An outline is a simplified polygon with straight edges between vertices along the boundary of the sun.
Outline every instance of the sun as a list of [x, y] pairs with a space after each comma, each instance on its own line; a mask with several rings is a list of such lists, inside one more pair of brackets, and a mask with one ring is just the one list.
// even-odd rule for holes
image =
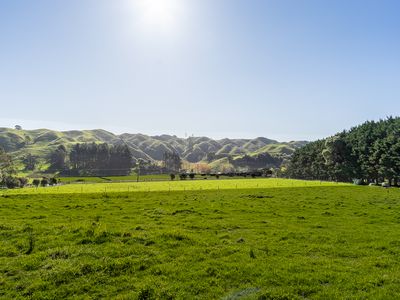
[[179, 29], [181, 19], [183, 14], [184, 6], [183, 0], [133, 0], [133, 8], [135, 11], [135, 16], [137, 17], [140, 24], [143, 27], [148, 31], [152, 31], [168, 33], [173, 33]]

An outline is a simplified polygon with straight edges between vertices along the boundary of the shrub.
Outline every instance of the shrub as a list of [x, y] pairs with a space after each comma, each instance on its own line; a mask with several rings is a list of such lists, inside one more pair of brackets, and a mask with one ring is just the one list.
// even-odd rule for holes
[[176, 177], [175, 174], [170, 174], [171, 181], [173, 181], [175, 178]]
[[183, 173], [178, 176], [180, 176], [180, 180], [186, 180], [187, 176], [187, 174], [185, 173]]
[[190, 173], [189, 176], [191, 180], [192, 178], [192, 181], [195, 177], [195, 173]]
[[18, 179], [20, 183], [20, 187], [23, 187], [27, 185], [28, 183], [28, 179], [23, 177], [19, 178]]
[[32, 183], [35, 187], [38, 187], [40, 184], [40, 180], [38, 179], [34, 179]]
[[43, 178], [40, 182], [41, 186], [44, 187], [48, 185], [49, 183], [48, 179], [47, 178]]
[[18, 179], [18, 178], [13, 177], [9, 176], [11, 177], [7, 177], [3, 179], [4, 183], [4, 184], [6, 187], [11, 189], [20, 187], [21, 184], [19, 180]]
[[50, 178], [49, 183], [51, 186], [56, 185], [58, 181], [57, 180], [54, 176], [53, 178]]

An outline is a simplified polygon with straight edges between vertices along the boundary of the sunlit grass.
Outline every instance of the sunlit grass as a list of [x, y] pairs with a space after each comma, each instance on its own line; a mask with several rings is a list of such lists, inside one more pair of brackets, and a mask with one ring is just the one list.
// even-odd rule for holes
[[189, 180], [145, 182], [126, 182], [104, 183], [91, 183], [69, 184], [51, 187], [26, 188], [14, 190], [0, 191], [0, 194], [19, 194], [74, 193], [96, 193], [135, 192], [168, 191], [185, 191], [216, 190], [239, 189], [258, 189], [284, 187], [310, 187], [331, 186], [348, 185], [343, 183], [339, 183], [315, 181], [309, 181], [282, 179], [242, 179], [220, 180]]
[[[220, 181], [226, 188], [216, 189], [214, 183], [198, 182], [175, 183], [178, 189], [182, 184], [194, 190], [175, 191], [88, 193], [56, 193], [57, 188], [42, 189], [49, 192], [25, 194], [7, 194], [0, 197], [0, 298], [9, 299], [31, 298], [40, 299], [92, 298], [149, 299], [396, 299], [400, 292], [400, 190], [340, 185], [315, 182], [269, 180], [246, 180], [235, 190], [236, 181]], [[86, 185], [93, 191], [108, 185]], [[166, 187], [158, 183], [149, 186], [160, 189]], [[79, 188], [78, 184], [66, 188]]]

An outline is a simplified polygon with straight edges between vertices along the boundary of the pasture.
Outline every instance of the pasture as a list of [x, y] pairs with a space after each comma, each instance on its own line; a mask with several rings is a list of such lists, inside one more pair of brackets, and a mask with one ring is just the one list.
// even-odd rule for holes
[[400, 190], [353, 186], [343, 184], [270, 179], [165, 182], [138, 183], [135, 190], [133, 183], [98, 184], [72, 185], [49, 188], [27, 189], [0, 192], [0, 298], [62, 299], [66, 298], [87, 299], [109, 298], [126, 299], [397, 299], [400, 292]]
[[261, 178], [257, 179], [235, 179], [213, 180], [190, 180], [162, 181], [130, 182], [96, 182], [94, 177], [90, 177], [90, 181], [84, 182], [77, 184], [64, 184], [59, 186], [47, 187], [30, 188], [2, 191], [0, 189], [0, 194], [45, 194], [72, 193], [76, 194], [83, 193], [89, 193], [142, 192], [167, 191], [186, 191], [217, 190], [240, 189], [254, 189], [288, 187], [332, 186], [345, 185], [348, 184], [317, 181], [270, 179]]

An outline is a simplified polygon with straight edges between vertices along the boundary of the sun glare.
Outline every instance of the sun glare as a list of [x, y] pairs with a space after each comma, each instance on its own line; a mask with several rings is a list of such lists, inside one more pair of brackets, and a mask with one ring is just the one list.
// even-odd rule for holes
[[147, 31], [151, 31], [169, 33], [173, 33], [178, 29], [180, 21], [182, 17], [184, 4], [182, 0], [133, 0], [134, 5], [135, 13], [141, 26], [145, 28]]

